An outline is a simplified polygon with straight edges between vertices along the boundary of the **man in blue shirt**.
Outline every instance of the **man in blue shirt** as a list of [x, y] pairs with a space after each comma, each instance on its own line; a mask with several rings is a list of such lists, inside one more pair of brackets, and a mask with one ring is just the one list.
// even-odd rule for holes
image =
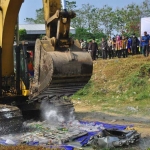
[[147, 57], [149, 56], [149, 40], [150, 40], [149, 36], [145, 30], [144, 35], [142, 38], [143, 52], [144, 56]]

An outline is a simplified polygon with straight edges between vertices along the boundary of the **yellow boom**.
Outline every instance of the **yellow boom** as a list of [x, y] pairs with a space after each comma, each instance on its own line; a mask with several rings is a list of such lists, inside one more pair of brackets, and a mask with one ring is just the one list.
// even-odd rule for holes
[[0, 0], [0, 45], [2, 49], [2, 76], [10, 76], [14, 72], [13, 52], [13, 47], [14, 35], [15, 27], [18, 15], [21, 5], [23, 1], [24, 0], [15, 0], [15, 3], [14, 0]]

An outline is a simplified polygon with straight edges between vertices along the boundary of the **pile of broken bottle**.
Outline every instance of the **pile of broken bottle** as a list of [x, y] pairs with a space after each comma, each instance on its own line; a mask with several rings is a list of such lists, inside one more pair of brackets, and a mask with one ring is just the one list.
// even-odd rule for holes
[[133, 130], [129, 131], [125, 130], [127, 126], [115, 125], [106, 124], [98, 122], [80, 122], [76, 120], [73, 120], [75, 121], [64, 123], [66, 122], [59, 122], [54, 124], [50, 124], [50, 123], [46, 121], [42, 122], [24, 122], [23, 126], [24, 126], [22, 131], [18, 133], [15, 134], [3, 135], [0, 136], [0, 144], [7, 145], [13, 145], [24, 144], [37, 146], [38, 145], [48, 147], [46, 146], [58, 145], [56, 146], [69, 145], [74, 145], [69, 143], [74, 142], [75, 142], [79, 143], [79, 147], [87, 146], [91, 146], [95, 147], [104, 148], [118, 147], [125, 146], [137, 143], [140, 138], [140, 134], [136, 132], [138, 131]]

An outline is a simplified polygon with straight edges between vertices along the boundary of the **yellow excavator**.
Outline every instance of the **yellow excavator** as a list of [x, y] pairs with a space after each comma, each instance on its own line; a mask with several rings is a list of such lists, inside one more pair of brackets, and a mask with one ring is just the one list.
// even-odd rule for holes
[[[0, 116], [5, 116], [9, 113], [9, 119], [17, 114], [16, 112], [18, 111], [18, 117], [20, 117], [18, 110], [25, 111], [33, 110], [38, 109], [40, 105], [43, 100], [49, 101], [52, 106], [60, 107], [64, 114], [67, 114], [70, 108], [74, 106], [72, 104], [66, 97], [73, 95], [77, 91], [85, 86], [90, 79], [92, 74], [93, 67], [93, 63], [90, 54], [81, 50], [78, 42], [69, 37], [70, 23], [72, 18], [73, 18], [77, 15], [72, 11], [68, 12], [66, 8], [66, 4], [65, 0], [59, 1], [61, 0], [43, 0], [44, 14], [45, 22], [46, 36], [41, 39], [43, 40], [37, 39], [35, 45], [33, 61], [34, 63], [34, 76], [30, 77], [28, 69], [28, 56], [27, 49], [23, 48], [18, 44], [15, 47], [15, 51], [13, 50], [14, 36], [15, 27], [17, 20], [19, 11], [22, 4], [24, 0], [0, 0], [0, 105]], [[21, 44], [21, 45], [25, 45], [27, 43], [25, 42]], [[1, 120], [4, 117], [0, 117]], [[3, 104], [7, 104], [6, 106]]]

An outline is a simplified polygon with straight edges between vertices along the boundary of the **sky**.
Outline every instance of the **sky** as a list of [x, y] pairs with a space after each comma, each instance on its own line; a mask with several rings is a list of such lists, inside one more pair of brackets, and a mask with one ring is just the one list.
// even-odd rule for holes
[[[88, 4], [88, 3], [95, 6], [96, 7], [101, 8], [105, 5], [107, 5], [115, 9], [116, 8], [122, 8], [128, 5], [129, 4], [133, 3], [140, 4], [144, 1], [142, 0], [69, 0], [72, 1], [76, 1], [76, 3], [77, 7], [81, 8], [82, 6], [82, 4]], [[19, 15], [19, 23], [22, 24], [26, 24], [25, 19], [26, 18], [35, 18], [36, 14], [36, 9], [42, 8], [42, 0], [24, 0], [24, 2], [21, 7]]]

